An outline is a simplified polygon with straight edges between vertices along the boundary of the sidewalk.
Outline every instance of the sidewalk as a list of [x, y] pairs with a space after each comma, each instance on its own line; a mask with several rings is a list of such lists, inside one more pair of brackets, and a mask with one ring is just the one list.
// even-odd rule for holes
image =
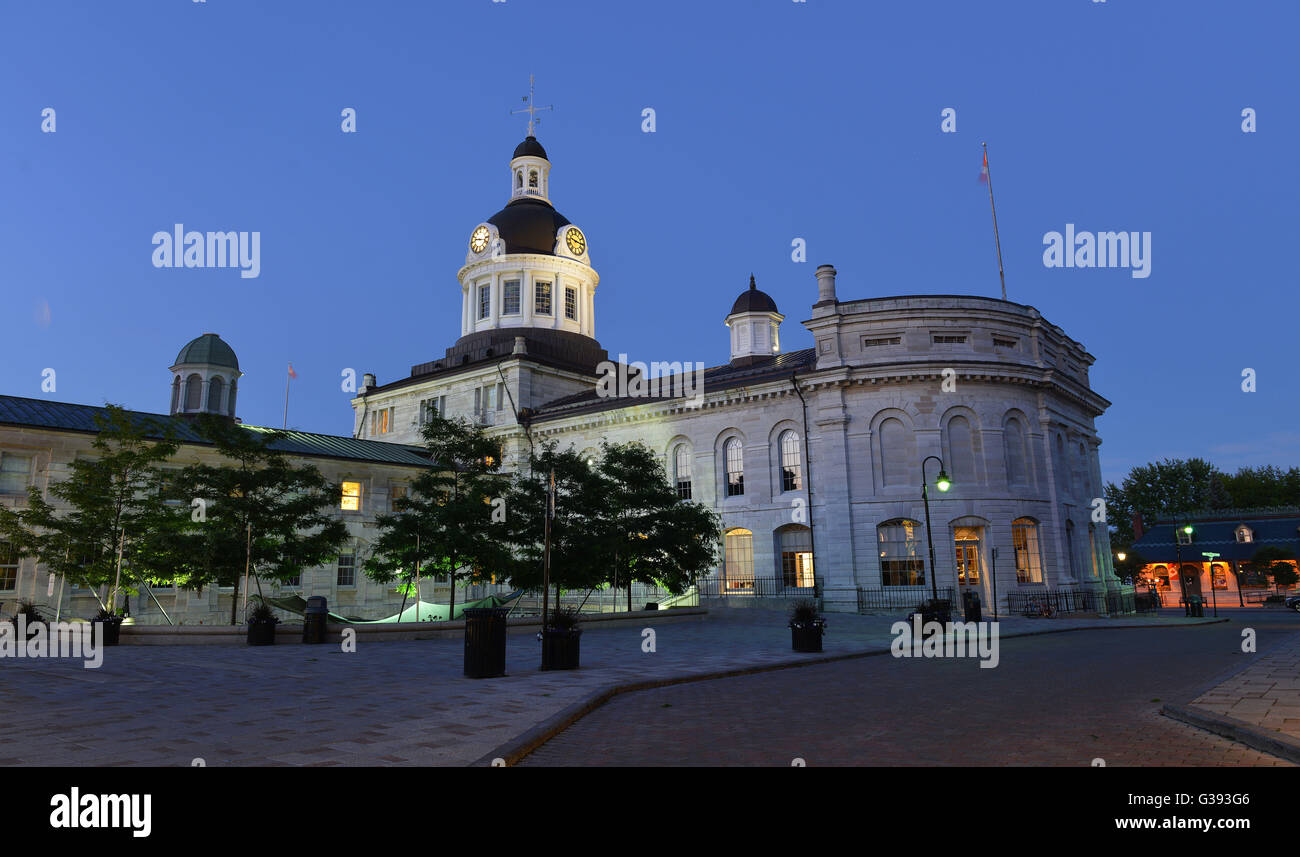
[[[655, 652], [644, 652], [641, 627], [590, 629], [582, 637], [582, 669], [570, 672], [539, 672], [540, 645], [533, 636], [511, 636], [507, 643], [507, 677], [475, 681], [463, 677], [463, 641], [455, 639], [363, 643], [351, 654], [334, 645], [216, 646], [122, 646], [106, 650], [102, 668], [85, 670], [79, 661], [50, 659], [0, 660], [0, 765], [189, 765], [198, 757], [208, 765], [467, 765], [562, 728], [567, 717], [616, 692], [634, 687], [755, 671], [889, 651], [891, 625], [903, 617], [830, 614], [823, 655], [794, 655], [784, 612], [761, 609], [721, 609], [695, 621], [645, 625], [655, 632]], [[1178, 617], [1113, 619], [1003, 619], [1001, 637], [1080, 629], [1196, 624], [1215, 621]]]
[[1166, 705], [1165, 714], [1300, 764], [1300, 633], [1287, 641], [1256, 657], [1255, 662], [1193, 700], [1186, 706]]

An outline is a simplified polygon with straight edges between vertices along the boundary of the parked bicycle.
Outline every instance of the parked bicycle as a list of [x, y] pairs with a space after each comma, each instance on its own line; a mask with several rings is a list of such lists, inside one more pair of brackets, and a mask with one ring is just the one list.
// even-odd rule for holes
[[1047, 601], [1040, 601], [1036, 599], [1030, 599], [1027, 604], [1023, 615], [1027, 618], [1034, 618], [1039, 617], [1050, 618], [1054, 618], [1058, 615], [1058, 611]]

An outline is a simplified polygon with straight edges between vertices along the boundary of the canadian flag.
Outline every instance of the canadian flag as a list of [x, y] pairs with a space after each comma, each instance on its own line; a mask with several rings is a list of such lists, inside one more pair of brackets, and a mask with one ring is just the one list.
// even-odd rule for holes
[[291, 362], [288, 366], [288, 374], [289, 378], [295, 379], [298, 377], [297, 374], [293, 368]]
[[987, 152], [985, 151], [983, 155], [983, 160], [979, 180], [983, 183], [987, 183], [989, 176], [988, 169]]

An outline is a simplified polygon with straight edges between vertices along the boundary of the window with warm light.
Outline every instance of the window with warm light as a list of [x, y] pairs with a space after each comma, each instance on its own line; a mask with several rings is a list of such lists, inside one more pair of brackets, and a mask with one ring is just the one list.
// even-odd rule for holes
[[1014, 521], [1012, 527], [1012, 537], [1018, 583], [1043, 583], [1041, 556], [1037, 522], [1030, 518], [1019, 518]]
[[361, 485], [359, 482], [352, 482], [346, 481], [342, 483], [342, 493], [341, 510], [346, 511], [360, 511]]
[[878, 525], [878, 537], [882, 586], [919, 586], [925, 583], [925, 565], [919, 540], [921, 523], [908, 519], [894, 519]]

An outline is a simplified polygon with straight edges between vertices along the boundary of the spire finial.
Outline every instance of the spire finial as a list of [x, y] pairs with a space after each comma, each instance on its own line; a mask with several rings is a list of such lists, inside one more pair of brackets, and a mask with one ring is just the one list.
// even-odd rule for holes
[[750, 276], [749, 287], [752, 290], [756, 290], [756, 286], [754, 274], [753, 276], [752, 272]]
[[535, 115], [537, 112], [554, 109], [552, 105], [548, 105], [544, 107], [538, 107], [534, 106], [534, 76], [530, 73], [529, 84], [530, 88], [529, 95], [522, 99], [528, 104], [528, 107], [512, 110], [511, 115], [522, 113], [529, 113], [529, 118], [527, 128], [527, 137], [534, 137], [535, 125], [539, 123]]

